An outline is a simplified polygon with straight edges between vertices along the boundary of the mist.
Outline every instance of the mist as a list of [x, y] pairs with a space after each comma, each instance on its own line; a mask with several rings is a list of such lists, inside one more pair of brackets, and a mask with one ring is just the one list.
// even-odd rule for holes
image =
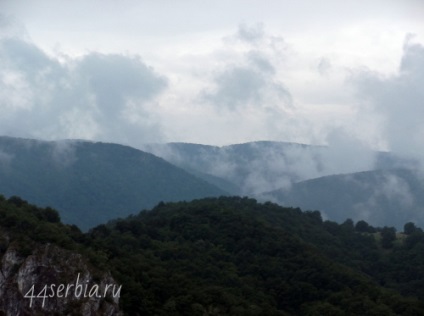
[[168, 144], [146, 145], [141, 148], [184, 168], [197, 170], [232, 182], [238, 186], [242, 194], [251, 194], [255, 195], [279, 189], [289, 189], [293, 183], [306, 180], [334, 174], [343, 174], [371, 170], [375, 168], [377, 152], [369, 148], [345, 134], [340, 132], [329, 138], [329, 144], [325, 146], [316, 146], [292, 143], [272, 142], [257, 142], [219, 147], [215, 146], [199, 146], [197, 151], [188, 150], [189, 147], [194, 148], [195, 144]]

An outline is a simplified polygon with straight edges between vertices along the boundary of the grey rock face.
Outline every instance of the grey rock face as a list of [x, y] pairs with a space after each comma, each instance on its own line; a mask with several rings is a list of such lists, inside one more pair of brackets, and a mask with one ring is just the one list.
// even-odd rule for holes
[[119, 309], [119, 303], [120, 287], [109, 274], [97, 272], [92, 268], [80, 254], [69, 251], [50, 244], [40, 245], [32, 249], [31, 253], [26, 255], [14, 244], [10, 242], [5, 251], [0, 252], [0, 315], [94, 315], [122, 315]]

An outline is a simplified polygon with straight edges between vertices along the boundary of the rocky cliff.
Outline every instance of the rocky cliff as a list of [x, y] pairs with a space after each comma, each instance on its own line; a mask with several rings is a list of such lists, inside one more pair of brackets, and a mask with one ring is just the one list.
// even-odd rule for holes
[[120, 287], [109, 274], [95, 271], [80, 254], [64, 249], [52, 244], [38, 244], [30, 249], [26, 249], [12, 240], [7, 234], [3, 233], [1, 238], [0, 253], [0, 315], [122, 315], [119, 308]]

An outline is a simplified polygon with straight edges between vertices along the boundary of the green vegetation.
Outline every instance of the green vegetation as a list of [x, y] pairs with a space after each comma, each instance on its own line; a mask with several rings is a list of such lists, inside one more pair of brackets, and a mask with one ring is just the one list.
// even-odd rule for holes
[[[127, 315], [420, 315], [424, 313], [424, 233], [420, 228], [407, 223], [404, 233], [396, 233], [396, 229], [373, 227], [363, 221], [356, 223], [348, 219], [342, 224], [322, 220], [319, 211], [304, 212], [295, 208], [284, 208], [272, 203], [258, 203], [252, 199], [236, 197], [209, 198], [190, 202], [160, 203], [150, 211], [143, 211], [137, 215], [98, 226], [87, 233], [81, 233], [76, 227], [59, 223], [57, 212], [49, 208], [38, 208], [16, 197], [0, 200], [0, 230], [19, 241], [22, 251], [28, 251], [28, 242], [51, 243], [81, 252], [91, 260], [92, 264], [103, 270], [108, 269], [122, 287], [121, 307]], [[5, 240], [0, 240], [0, 256], [3, 252]]]

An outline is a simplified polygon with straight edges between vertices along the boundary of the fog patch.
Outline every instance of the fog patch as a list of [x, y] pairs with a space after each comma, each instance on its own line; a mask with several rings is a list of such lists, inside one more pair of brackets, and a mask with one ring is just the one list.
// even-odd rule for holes
[[76, 148], [79, 142], [75, 140], [61, 140], [48, 143], [52, 145], [52, 149], [51, 154], [54, 162], [56, 166], [66, 167], [71, 166], [77, 159], [76, 152]]
[[[395, 173], [386, 172], [376, 178], [377, 182], [363, 183], [365, 182], [355, 181], [356, 186], [361, 187], [364, 191], [369, 192], [369, 196], [364, 200], [352, 205], [352, 208], [355, 213], [355, 220], [362, 220], [369, 221], [373, 224], [382, 225], [394, 225], [398, 227], [409, 221], [413, 221], [422, 223], [424, 216], [422, 207], [421, 202], [416, 200], [417, 196], [409, 181], [414, 181], [410, 178], [405, 178]], [[423, 182], [418, 179], [420, 182], [421, 187]]]
[[256, 195], [279, 189], [289, 190], [293, 183], [327, 175], [372, 170], [374, 162], [375, 153], [358, 141], [356, 145], [351, 143], [351, 138], [340, 132], [335, 136], [330, 136], [329, 146], [314, 146], [290, 143], [272, 142], [257, 142], [219, 147], [190, 144], [182, 144], [178, 145], [172, 144], [140, 147], [144, 150], [148, 151], [184, 168], [198, 171], [222, 178], [238, 186], [242, 194], [251, 194]]
[[318, 171], [319, 176], [322, 176], [334, 174], [349, 173], [372, 170], [375, 166], [377, 152], [366, 145], [358, 139], [341, 129], [334, 129], [327, 135], [328, 146], [319, 151], [318, 158], [320, 167]]
[[9, 167], [14, 157], [14, 155], [8, 153], [1, 150], [0, 151], [0, 168], [5, 169]]

